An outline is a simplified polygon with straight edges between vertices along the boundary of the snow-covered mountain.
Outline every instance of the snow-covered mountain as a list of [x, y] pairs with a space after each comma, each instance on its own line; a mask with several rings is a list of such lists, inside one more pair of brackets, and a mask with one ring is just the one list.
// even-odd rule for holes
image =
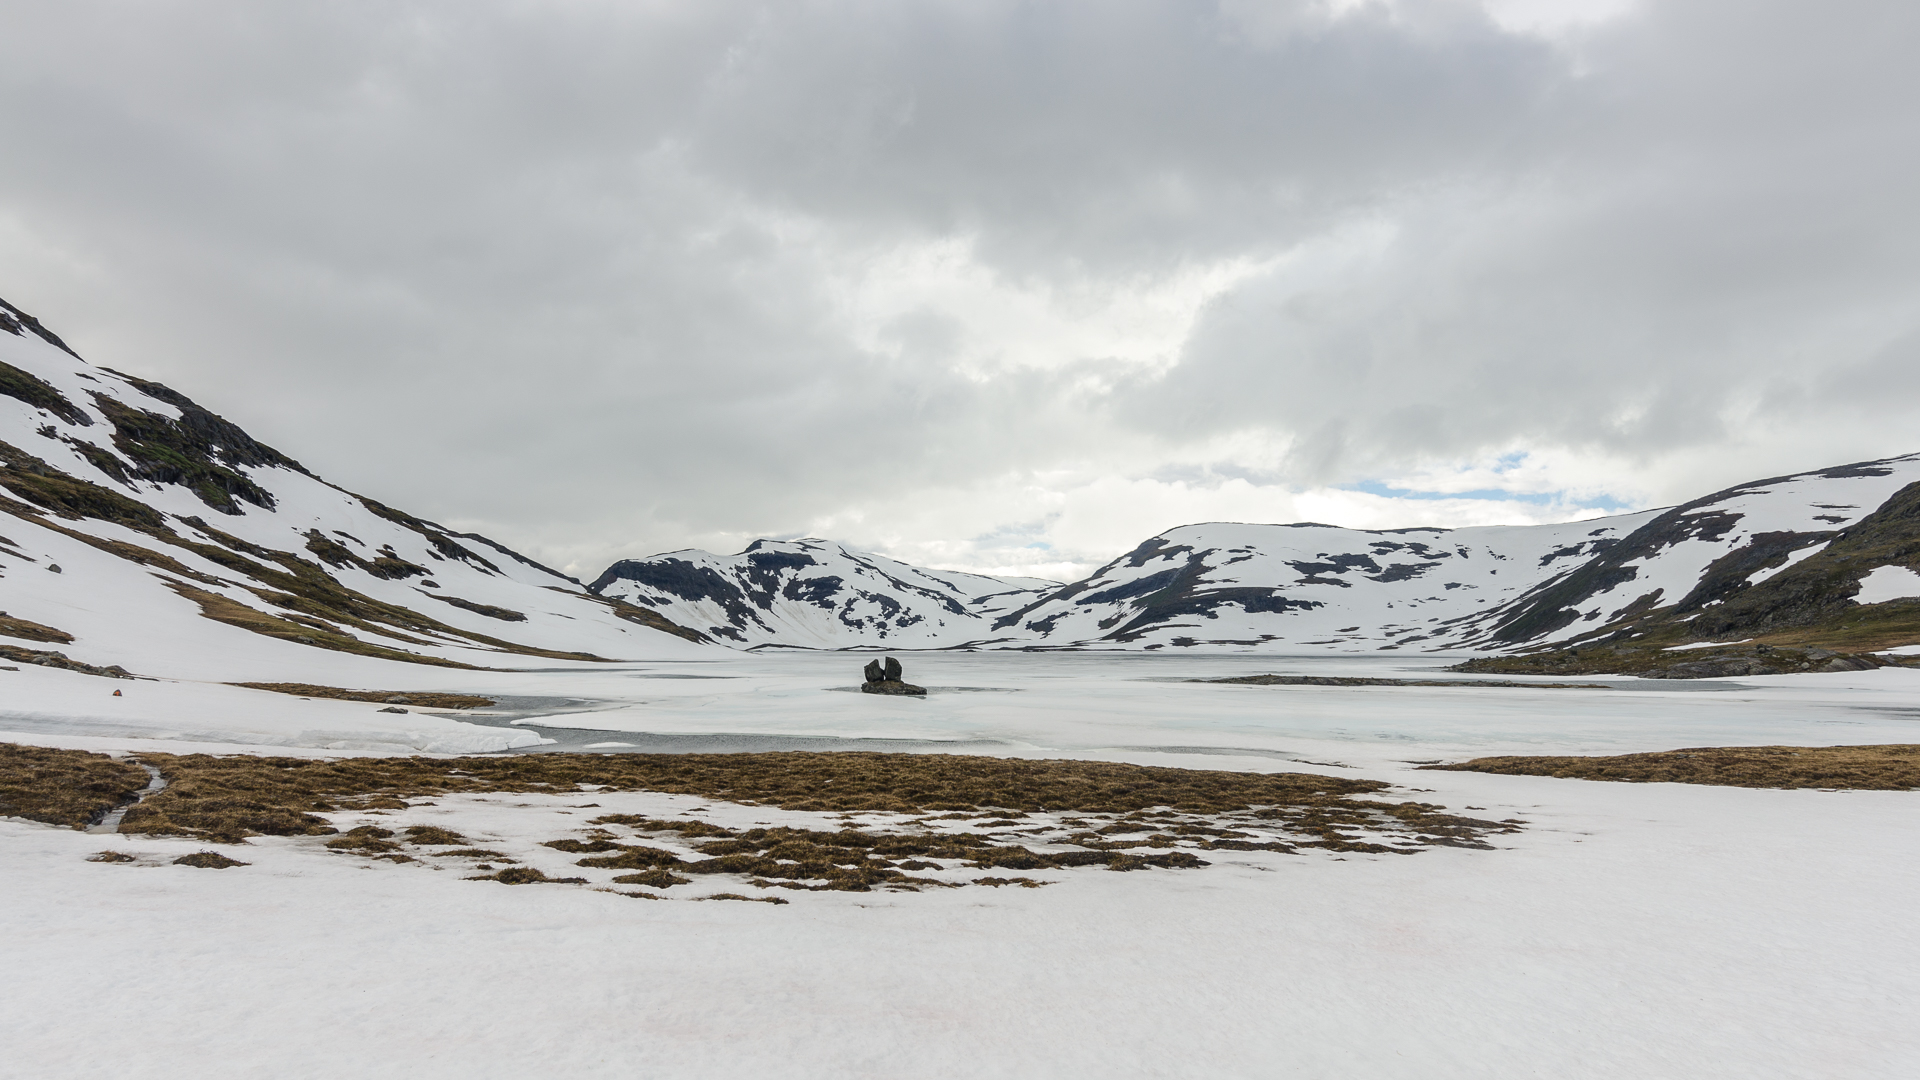
[[714, 638], [747, 647], [780, 646], [812, 648], [936, 648], [987, 637], [994, 621], [1037, 601], [1061, 583], [1029, 578], [1004, 578], [919, 568], [879, 555], [859, 553], [831, 541], [806, 539], [790, 541], [758, 540], [736, 555], [721, 556], [694, 549], [615, 563], [589, 587], [594, 594], [654, 610], [678, 624], [699, 629]]
[[[1722, 601], [1815, 554], [1920, 478], [1920, 454], [1743, 484], [1672, 509], [1545, 526], [1361, 531], [1318, 525], [1201, 524], [1169, 530], [1094, 573], [996, 621], [997, 644], [1096, 647], [1216, 646], [1351, 651], [1407, 649], [1500, 651], [1590, 637], [1656, 611], [1690, 611]], [[1889, 549], [1881, 562], [1862, 561], [1846, 586], [1914, 554]]]
[[999, 644], [1143, 648], [1217, 646], [1340, 651], [1435, 647], [1460, 641], [1469, 623], [1479, 621], [1607, 549], [1654, 515], [1641, 515], [1551, 526], [1363, 531], [1309, 523], [1278, 525], [1211, 523], [1178, 527], [1151, 539], [1092, 574], [996, 621], [992, 638]]
[[[1904, 505], [1896, 496], [1920, 479], [1920, 454], [1750, 482], [1674, 508], [1555, 525], [1370, 531], [1313, 524], [1198, 523], [1162, 532], [1081, 581], [1059, 586], [927, 571], [820, 540], [756, 543], [737, 556], [681, 552], [615, 564], [591, 588], [740, 646], [1267, 650], [1279, 652], [1510, 651], [1648, 630], [1644, 621], [1687, 623], [1684, 640], [1747, 634], [1753, 627], [1729, 616], [1790, 585], [1795, 598], [1767, 607], [1769, 626], [1805, 616], [1782, 614], [1906, 601], [1880, 594], [1920, 570], [1920, 523], [1898, 519], [1876, 527], [1874, 544], [1835, 563], [1849, 533]], [[1820, 574], [1819, 605], [1794, 581]], [[1852, 598], [1870, 574], [1877, 584], [1856, 603]]]
[[221, 679], [249, 663], [282, 670], [327, 654], [435, 665], [520, 666], [533, 662], [706, 655], [716, 648], [943, 648], [1507, 652], [1586, 642], [1731, 640], [1790, 627], [1871, 628], [1872, 648], [1920, 642], [1920, 454], [1746, 483], [1671, 509], [1547, 526], [1361, 531], [1323, 525], [1195, 524], [1166, 531], [1073, 584], [927, 570], [823, 540], [758, 541], [734, 556], [687, 550], [614, 564], [589, 587], [479, 536], [459, 533], [336, 487], [170, 388], [88, 364], [33, 319], [0, 300], [0, 655], [42, 664], [55, 644], [77, 664]]
[[173, 389], [89, 364], [31, 317], [0, 300], [0, 609], [0, 644], [16, 660], [41, 663], [56, 647], [78, 664], [199, 677], [230, 677], [253, 657], [269, 668], [325, 652], [437, 665], [524, 666], [561, 660], [702, 654], [713, 647], [656, 614], [590, 594], [580, 583], [477, 535], [461, 534], [332, 485]]

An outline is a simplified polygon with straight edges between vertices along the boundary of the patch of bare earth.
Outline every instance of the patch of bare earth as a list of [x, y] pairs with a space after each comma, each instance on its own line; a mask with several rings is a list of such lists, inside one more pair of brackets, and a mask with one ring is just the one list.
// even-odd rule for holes
[[[731, 829], [703, 821], [605, 813], [581, 834], [545, 842], [546, 847], [576, 855], [582, 868], [624, 871], [611, 882], [664, 890], [719, 876], [768, 890], [857, 891], [1044, 884], [1030, 877], [979, 877], [975, 871], [1194, 869], [1210, 865], [1204, 853], [1325, 851], [1408, 854], [1438, 845], [1489, 849], [1487, 838], [1520, 825], [1452, 815], [1434, 804], [1366, 799], [1388, 787], [1382, 782], [1300, 773], [1271, 774], [1179, 769], [1101, 762], [875, 753], [764, 753], [683, 755], [537, 755], [466, 758], [355, 758], [332, 761], [272, 757], [145, 754], [141, 760], [160, 770], [168, 786], [129, 811], [119, 830], [241, 844], [250, 835], [327, 835], [324, 846], [339, 855], [415, 864], [421, 856], [474, 859], [487, 880], [513, 884], [586, 882], [549, 876], [439, 826], [362, 825], [343, 833], [321, 815], [407, 808], [425, 797], [508, 792], [572, 795], [583, 790], [664, 792], [789, 811], [839, 813], [843, 828], [764, 827]], [[77, 751], [41, 752], [74, 759], [75, 776], [95, 755]]]
[[1576, 756], [1517, 756], [1480, 758], [1456, 764], [1430, 765], [1426, 769], [1632, 782], [1667, 782], [1760, 788], [1805, 788], [1875, 790], [1910, 790], [1920, 786], [1920, 745], [1896, 744], [1888, 745], [1812, 747], [1777, 746], [1688, 748], [1669, 751], [1600, 757]]
[[109, 811], [130, 801], [148, 784], [148, 774], [136, 764], [99, 754], [0, 743], [0, 814], [80, 829], [97, 822]]

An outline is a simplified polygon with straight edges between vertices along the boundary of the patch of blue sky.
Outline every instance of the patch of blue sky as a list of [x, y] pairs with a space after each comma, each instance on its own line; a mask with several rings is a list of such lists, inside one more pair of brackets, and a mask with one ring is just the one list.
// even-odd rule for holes
[[1381, 481], [1373, 480], [1346, 485], [1341, 489], [1391, 498], [1429, 501], [1459, 499], [1518, 502], [1534, 505], [1549, 505], [1561, 502], [1576, 502], [1584, 506], [1611, 511], [1629, 510], [1633, 506], [1606, 493], [1570, 498], [1564, 489], [1550, 492], [1517, 492], [1498, 489], [1477, 489], [1462, 491], [1424, 491], [1392, 487]]
[[1043, 537], [1059, 515], [1055, 513], [1045, 516], [1042, 520], [1004, 524], [986, 533], [973, 536], [970, 542], [984, 549], [1027, 549], [1052, 550], [1052, 544]]

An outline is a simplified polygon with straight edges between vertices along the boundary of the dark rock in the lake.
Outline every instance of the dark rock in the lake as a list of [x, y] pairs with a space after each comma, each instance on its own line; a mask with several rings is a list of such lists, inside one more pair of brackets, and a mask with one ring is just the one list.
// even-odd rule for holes
[[908, 696], [926, 696], [926, 688], [902, 682], [902, 666], [897, 659], [888, 656], [883, 664], [880, 660], [870, 661], [864, 668], [865, 680], [860, 689], [866, 693]]

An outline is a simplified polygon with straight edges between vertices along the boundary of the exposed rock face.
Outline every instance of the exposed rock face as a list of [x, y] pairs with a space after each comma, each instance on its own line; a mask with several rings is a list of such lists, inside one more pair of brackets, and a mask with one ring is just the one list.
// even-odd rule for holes
[[869, 661], [864, 670], [865, 680], [861, 688], [864, 693], [913, 696], [926, 696], [926, 688], [903, 682], [902, 678], [903, 668], [897, 658], [887, 657], [883, 663], [878, 660]]

